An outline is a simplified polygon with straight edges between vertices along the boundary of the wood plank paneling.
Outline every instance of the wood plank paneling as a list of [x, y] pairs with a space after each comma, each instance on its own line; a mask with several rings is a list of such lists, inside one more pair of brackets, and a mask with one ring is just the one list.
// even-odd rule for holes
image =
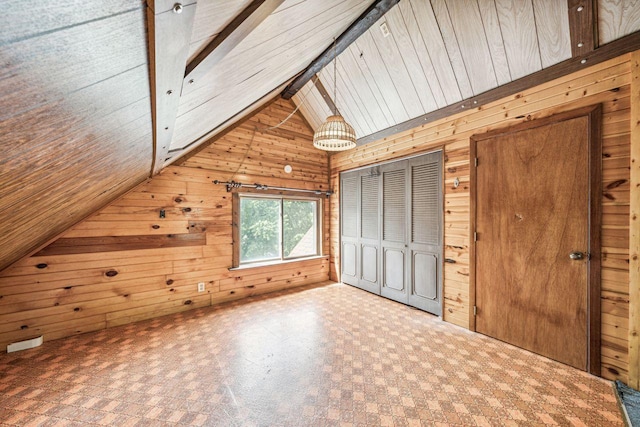
[[4, 14], [0, 54], [5, 65], [0, 80], [0, 145], [3, 155], [0, 161], [0, 270], [44, 244], [69, 227], [142, 181], [148, 173], [151, 160], [151, 115], [145, 31], [145, 10], [141, 2], [110, 1], [90, 4], [73, 0], [69, 2], [27, 2], [23, 7], [9, 8]]
[[[630, 218], [629, 239], [630, 243], [629, 250], [629, 309], [630, 313], [629, 322], [629, 385], [637, 389], [640, 388], [640, 191], [637, 191], [640, 187], [640, 52], [636, 51], [631, 56], [631, 102], [630, 121], [631, 125], [630, 158], [630, 188], [635, 189], [630, 196]], [[626, 180], [626, 176], [621, 178]]]
[[479, 8], [475, 6], [472, 2], [460, 2], [450, 1], [446, 5], [460, 48], [465, 65], [465, 69], [470, 71], [468, 77], [474, 94], [478, 94], [484, 92], [497, 86], [497, 80], [490, 51]]
[[501, 27], [511, 75], [513, 80], [517, 79], [534, 72], [540, 70], [542, 66], [535, 24], [535, 17], [532, 2], [527, 0], [513, 2], [508, 0], [496, 0], [499, 21]]
[[562, 2], [551, 2], [544, 0], [533, 0], [533, 4], [538, 43], [540, 50], [540, 57], [543, 69], [548, 67], [571, 57], [571, 46], [569, 26], [569, 20], [567, 10], [566, 3]]
[[[69, 230], [66, 234], [33, 256], [25, 258], [0, 273], [0, 349], [9, 343], [44, 334], [45, 341], [53, 339], [272, 291], [327, 280], [329, 269], [328, 257], [234, 271], [229, 271], [232, 261], [232, 211], [231, 196], [223, 185], [216, 185], [211, 181], [233, 179], [270, 185], [328, 189], [328, 155], [312, 147], [312, 132], [298, 112], [274, 132], [266, 132], [263, 128], [279, 124], [295, 107], [292, 102], [278, 99], [214, 141], [207, 147], [177, 166], [171, 166]], [[329, 230], [325, 220], [323, 234], [323, 252], [328, 254]], [[197, 293], [197, 282], [205, 282], [205, 293]], [[286, 174], [283, 169], [286, 163], [293, 167], [292, 174]], [[160, 218], [160, 210], [165, 211], [165, 218]]]
[[598, 9], [597, 13], [598, 19], [599, 44], [602, 45], [634, 32], [640, 30], [640, 1], [636, 0], [597, 0]]
[[[472, 297], [469, 293], [469, 230], [470, 210], [469, 187], [469, 139], [471, 135], [539, 118], [585, 106], [602, 104], [603, 116], [602, 139], [603, 143], [602, 252], [602, 288], [601, 375], [606, 378], [627, 381], [632, 355], [628, 350], [629, 340], [629, 228], [629, 197], [631, 117], [629, 112], [631, 89], [630, 56], [625, 55], [540, 85], [486, 105], [450, 116], [359, 147], [352, 151], [331, 156], [331, 184], [339, 191], [339, 172], [426, 151], [438, 147], [444, 147], [444, 183], [445, 187], [444, 208], [444, 246], [446, 262], [444, 266], [444, 320], [466, 327], [472, 326]], [[339, 250], [339, 197], [331, 200], [331, 277], [337, 279], [340, 271]], [[461, 184], [454, 189], [453, 182], [457, 177]]]

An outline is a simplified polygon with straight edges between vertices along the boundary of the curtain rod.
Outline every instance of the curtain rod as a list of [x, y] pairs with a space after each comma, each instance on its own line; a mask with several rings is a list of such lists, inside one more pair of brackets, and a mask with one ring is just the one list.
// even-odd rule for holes
[[213, 183], [218, 184], [226, 185], [227, 192], [231, 192], [233, 188], [253, 188], [259, 190], [273, 190], [286, 191], [308, 193], [312, 193], [318, 195], [324, 195], [328, 197], [335, 193], [329, 189], [329, 191], [317, 190], [312, 190], [292, 188], [282, 187], [269, 186], [262, 184], [257, 183], [251, 184], [247, 184], [234, 181], [224, 181], [214, 180]]

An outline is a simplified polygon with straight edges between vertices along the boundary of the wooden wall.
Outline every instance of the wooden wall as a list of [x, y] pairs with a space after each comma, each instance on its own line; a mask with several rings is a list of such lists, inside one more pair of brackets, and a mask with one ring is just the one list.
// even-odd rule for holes
[[3, 70], [0, 74], [0, 217], [0, 270], [35, 250], [76, 223], [141, 182], [149, 175], [153, 149], [144, 3], [124, 1], [92, 1], [69, 0], [59, 7], [60, 2], [30, 2], [19, 7], [5, 8], [0, 31], [0, 56]]
[[[470, 328], [469, 283], [469, 137], [474, 134], [584, 106], [603, 103], [603, 191], [601, 202], [603, 207], [602, 248], [602, 376], [611, 379], [618, 378], [626, 382], [628, 378], [629, 288], [630, 114], [630, 55], [620, 57], [577, 72], [481, 107], [469, 110], [360, 147], [353, 151], [331, 156], [331, 183], [336, 190], [339, 185], [339, 172], [392, 159], [440, 148], [444, 148], [445, 216], [445, 257], [456, 262], [444, 264], [444, 320], [466, 328]], [[339, 197], [333, 197], [331, 207], [331, 277], [337, 279], [339, 270]], [[462, 184], [456, 189], [452, 186], [456, 176]]]
[[[228, 180], [298, 188], [327, 189], [329, 179], [327, 154], [312, 148], [312, 131], [298, 113], [281, 127], [273, 130], [264, 129], [280, 122], [295, 108], [291, 101], [277, 100], [247, 119], [196, 154], [170, 167], [69, 230], [60, 238], [33, 256], [22, 259], [0, 273], [0, 349], [9, 343], [44, 334], [45, 341], [53, 339], [280, 289], [327, 280], [329, 268], [328, 256], [278, 265], [229, 271], [232, 261], [231, 193], [227, 193], [225, 186], [212, 184], [213, 180]], [[324, 225], [323, 252], [329, 254], [328, 219]], [[206, 282], [206, 293], [197, 293], [197, 282]], [[290, 176], [282, 170], [287, 163], [294, 167]], [[160, 209], [165, 210], [166, 218], [160, 218]]]

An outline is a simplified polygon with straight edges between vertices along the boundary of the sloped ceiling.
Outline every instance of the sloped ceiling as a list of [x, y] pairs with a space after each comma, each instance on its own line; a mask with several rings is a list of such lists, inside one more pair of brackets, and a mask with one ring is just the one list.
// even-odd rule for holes
[[[361, 138], [480, 94], [559, 63], [572, 57], [568, 2], [563, 0], [402, 0], [337, 58], [337, 107]], [[603, 45], [640, 29], [640, 1], [600, 0], [597, 5], [599, 44]], [[315, 130], [326, 118], [329, 109], [316, 85], [309, 81], [293, 98]], [[326, 67], [319, 75], [320, 83], [333, 98], [334, 91], [333, 67]], [[389, 35], [384, 35], [382, 26], [386, 26]]]
[[[375, 0], [186, 0], [176, 9], [176, 0], [26, 0], [4, 8], [0, 24], [0, 217], [0, 270], [42, 246], [60, 233], [215, 135], [275, 96], [339, 37], [372, 4]], [[572, 56], [567, 12], [572, 0], [403, 0], [337, 57], [337, 105], [362, 138], [380, 131], [559, 63]], [[602, 46], [640, 29], [640, 0], [601, 0], [597, 2], [598, 41]], [[317, 127], [330, 112], [326, 97], [310, 82], [293, 98], [311, 125]], [[226, 44], [211, 67], [200, 68], [195, 78], [185, 71], [218, 40]], [[330, 66], [318, 73], [326, 96], [335, 90]], [[172, 68], [172, 87], [161, 86], [163, 71]], [[189, 26], [162, 26], [169, 16], [178, 18]], [[379, 26], [385, 22], [390, 34], [385, 38]], [[161, 123], [159, 112], [171, 119], [170, 125]]]

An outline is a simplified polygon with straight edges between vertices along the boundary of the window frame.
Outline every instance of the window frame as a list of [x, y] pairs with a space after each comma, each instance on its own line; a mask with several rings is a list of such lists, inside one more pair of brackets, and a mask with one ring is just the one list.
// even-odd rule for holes
[[[233, 193], [232, 217], [233, 221], [233, 262], [232, 269], [243, 268], [266, 265], [273, 265], [315, 258], [323, 256], [322, 249], [322, 245], [323, 225], [322, 221], [323, 205], [323, 198], [319, 196], [302, 196], [293, 192], [281, 192], [273, 193], [262, 190], [260, 192], [256, 191], [245, 191]], [[255, 199], [274, 199], [280, 201], [279, 238], [280, 254], [279, 258], [273, 258], [265, 260], [247, 261], [241, 262], [241, 204], [240, 202], [242, 198]], [[283, 208], [285, 200], [294, 201], [306, 201], [315, 202], [316, 207], [314, 227], [315, 227], [315, 245], [316, 249], [314, 254], [294, 257], [284, 257], [284, 237]]]

